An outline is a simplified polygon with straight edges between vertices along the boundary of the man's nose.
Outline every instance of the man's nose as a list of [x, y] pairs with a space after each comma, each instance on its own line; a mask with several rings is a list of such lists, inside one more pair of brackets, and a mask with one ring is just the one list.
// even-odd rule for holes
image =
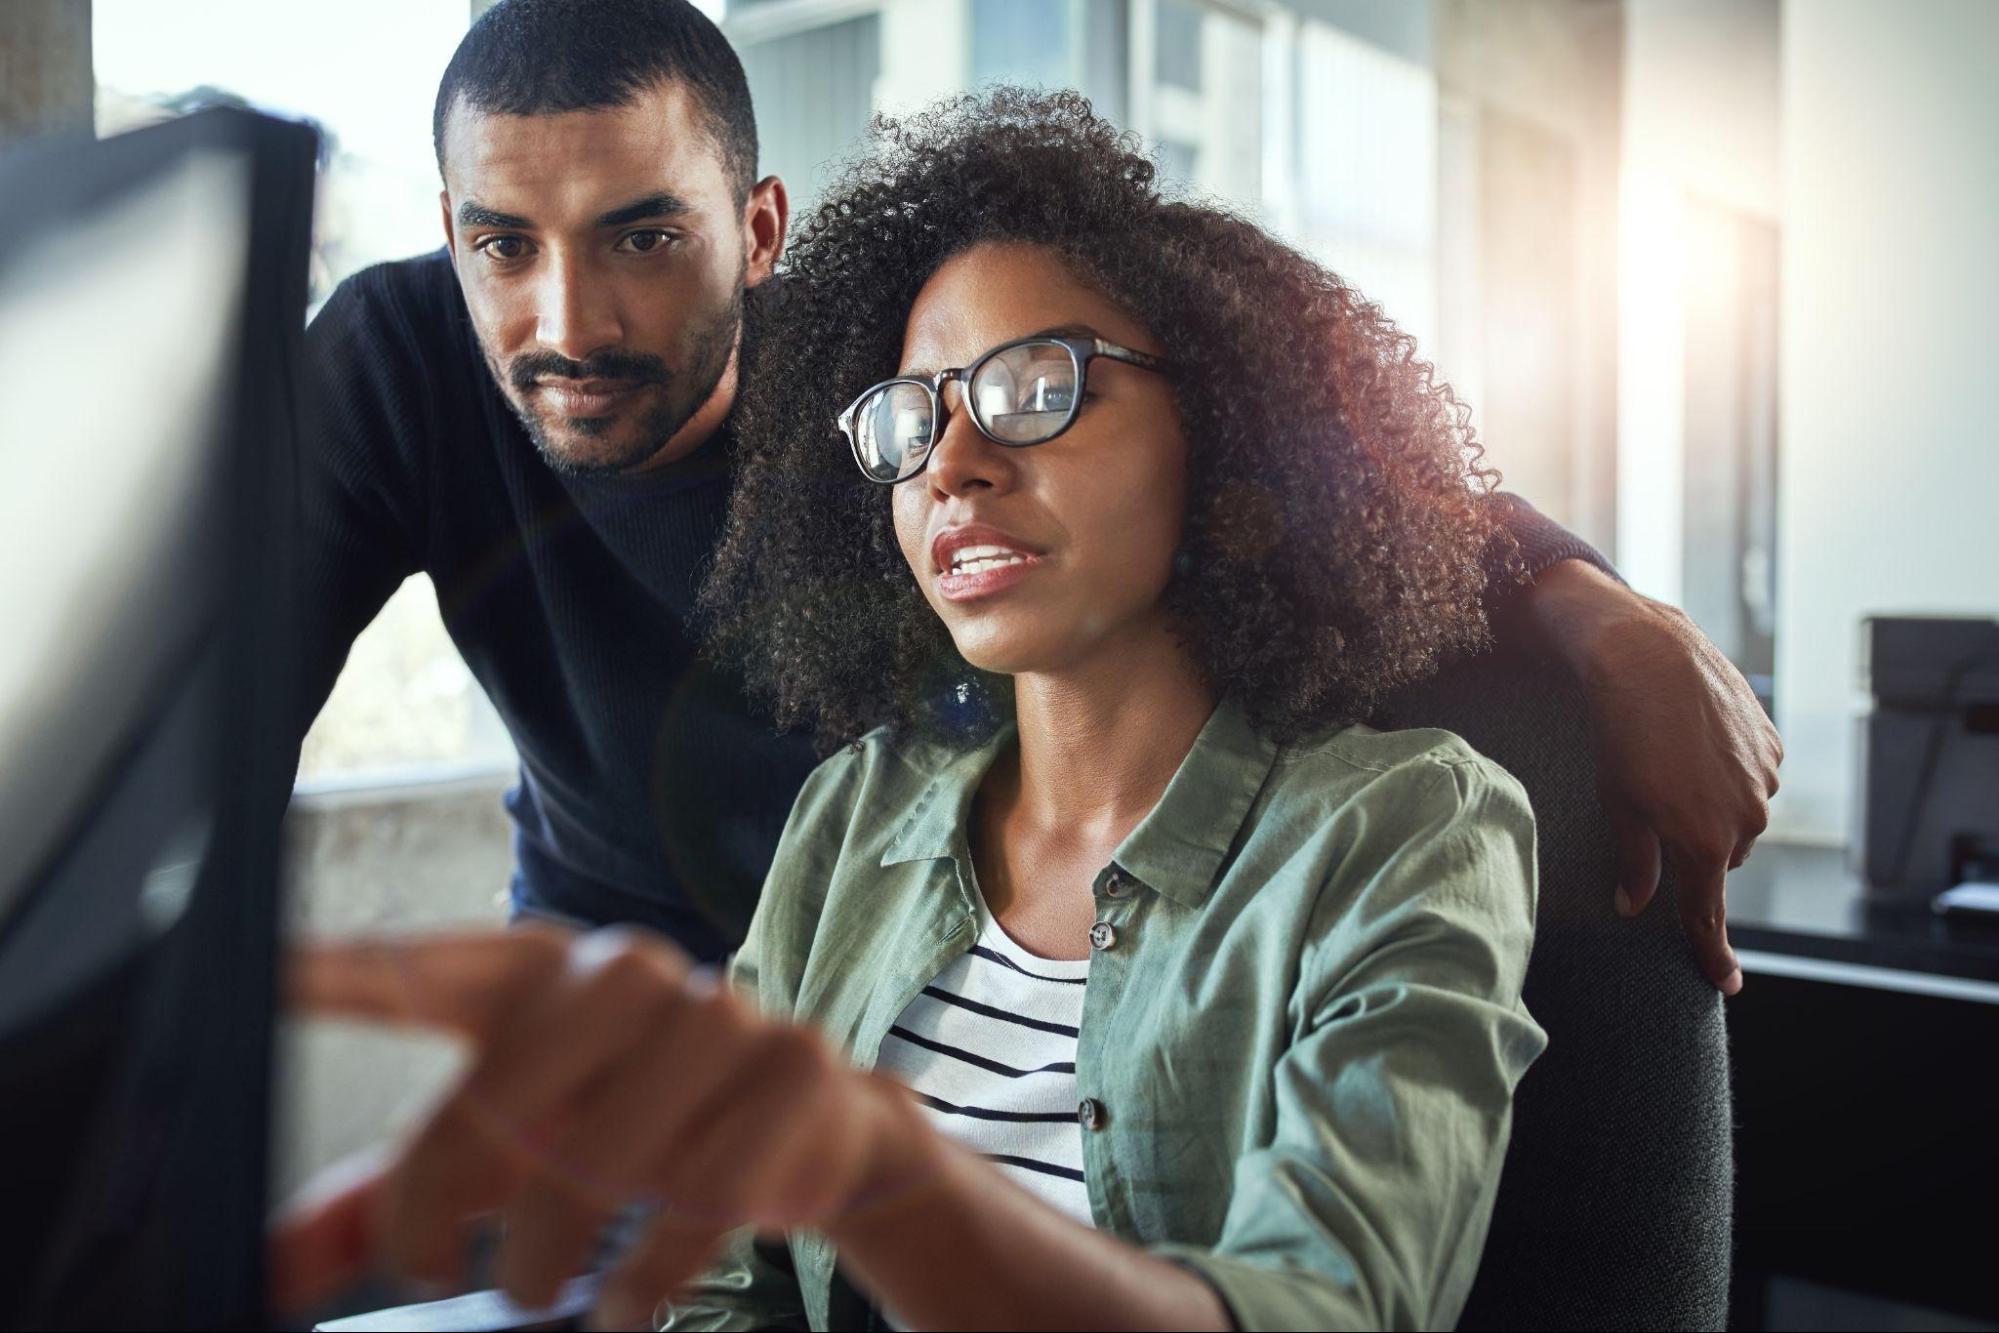
[[575, 361], [586, 360], [592, 353], [622, 342], [622, 329], [613, 295], [582, 258], [557, 254], [545, 268], [537, 294], [537, 341], [542, 347]]

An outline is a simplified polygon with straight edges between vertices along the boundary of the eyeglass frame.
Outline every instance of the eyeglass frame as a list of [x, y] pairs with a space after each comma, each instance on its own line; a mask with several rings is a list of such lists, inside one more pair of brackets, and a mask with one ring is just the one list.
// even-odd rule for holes
[[[1170, 376], [1175, 372], [1167, 359], [1092, 336], [1032, 335], [996, 345], [965, 367], [942, 369], [929, 378], [898, 376], [879, 382], [858, 395], [836, 419], [836, 425], [847, 440], [855, 462], [867, 481], [882, 486], [896, 486], [926, 471], [947, 418], [941, 394], [944, 385], [955, 380], [965, 387], [960, 403], [980, 435], [1006, 448], [1029, 448], [1048, 443], [1068, 431], [1080, 415], [1090, 362], [1100, 357]], [[1069, 354], [1076, 373], [1075, 396], [1061, 425], [1044, 437], [1030, 441], [1001, 440], [982, 421], [969, 392], [972, 381], [990, 360], [1017, 347], [1047, 343], [1063, 347]], [[872, 396], [897, 384], [909, 384], [922, 388], [930, 398], [932, 424], [920, 464], [906, 474], [886, 480], [874, 476], [863, 460], [855, 426], [857, 410]]]

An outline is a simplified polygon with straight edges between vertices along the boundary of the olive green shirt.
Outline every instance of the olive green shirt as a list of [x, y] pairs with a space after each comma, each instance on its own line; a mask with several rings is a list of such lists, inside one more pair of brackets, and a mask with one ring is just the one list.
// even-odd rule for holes
[[[1354, 728], [1284, 747], [1261, 738], [1227, 702], [1213, 713], [1161, 799], [1092, 882], [1098, 920], [1076, 1060], [1087, 1189], [1097, 1227], [1202, 1274], [1244, 1328], [1450, 1328], [1475, 1277], [1507, 1143], [1513, 1088], [1546, 1041], [1520, 1000], [1535, 907], [1534, 826], [1518, 782], [1446, 731]], [[975, 942], [977, 889], [967, 833], [975, 792], [996, 754], [1015, 739], [1010, 727], [975, 749], [872, 735], [818, 768], [796, 803], [734, 975], [768, 1011], [817, 1024], [870, 1068], [891, 1024], [941, 969]], [[789, 1265], [743, 1232], [671, 1314], [669, 1328], [837, 1327], [858, 1316], [839, 1300], [832, 1246], [815, 1232], [789, 1236]]]

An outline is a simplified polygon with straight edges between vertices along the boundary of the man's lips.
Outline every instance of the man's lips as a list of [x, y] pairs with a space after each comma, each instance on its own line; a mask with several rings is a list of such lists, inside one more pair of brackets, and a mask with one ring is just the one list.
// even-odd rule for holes
[[546, 396], [561, 415], [572, 417], [586, 417], [602, 415], [614, 409], [645, 386], [640, 381], [603, 379], [577, 380], [562, 378], [536, 381], [536, 390]]

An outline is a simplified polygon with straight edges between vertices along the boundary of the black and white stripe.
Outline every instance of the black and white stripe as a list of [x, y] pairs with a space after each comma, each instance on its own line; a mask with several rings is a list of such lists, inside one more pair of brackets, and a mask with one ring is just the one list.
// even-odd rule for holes
[[1090, 960], [1055, 960], [1032, 956], [1011, 941], [987, 913], [981, 912], [981, 935], [971, 951], [950, 963], [901, 1014], [882, 1044], [877, 1066], [901, 1080], [917, 1094], [938, 1129], [986, 1156], [1020, 1184], [1085, 1225], [1093, 1224], [1084, 1175], [1075, 1058]]

